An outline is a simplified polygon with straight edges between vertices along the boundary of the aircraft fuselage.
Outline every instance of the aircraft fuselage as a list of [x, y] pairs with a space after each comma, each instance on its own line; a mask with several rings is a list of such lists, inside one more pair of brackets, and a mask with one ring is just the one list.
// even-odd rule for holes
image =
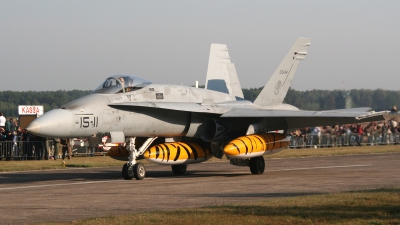
[[223, 93], [190, 87], [171, 85], [161, 85], [153, 84], [141, 89], [130, 92], [113, 94], [100, 94], [96, 93], [83, 97], [62, 105], [59, 109], [55, 109], [45, 114], [32, 123], [30, 129], [34, 131], [35, 123], [40, 124], [40, 134], [47, 137], [52, 137], [71, 138], [78, 137], [85, 138], [94, 135], [92, 134], [116, 131], [121, 131], [127, 136], [134, 136], [151, 137], [155, 136], [166, 137], [186, 136], [191, 137], [195, 137], [200, 134], [201, 125], [207, 117], [212, 119], [213, 115], [205, 113], [193, 113], [185, 111], [160, 109], [156, 108], [147, 108], [144, 113], [142, 108], [138, 108], [134, 110], [122, 110], [108, 106], [111, 104], [122, 103], [149, 102], [153, 103], [170, 102], [178, 103], [181, 102], [191, 102], [201, 104], [204, 100], [211, 99], [215, 102], [231, 102], [236, 100], [233, 96]]

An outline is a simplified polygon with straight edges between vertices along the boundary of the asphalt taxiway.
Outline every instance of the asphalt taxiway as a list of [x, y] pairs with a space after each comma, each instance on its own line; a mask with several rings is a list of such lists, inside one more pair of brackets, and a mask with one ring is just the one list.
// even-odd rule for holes
[[382, 154], [279, 159], [266, 159], [266, 172], [261, 175], [251, 175], [248, 167], [233, 166], [227, 162], [214, 162], [189, 165], [187, 173], [183, 176], [174, 176], [169, 166], [146, 165], [147, 173], [146, 178], [141, 181], [134, 180], [128, 181], [121, 179], [121, 167], [103, 168], [74, 169], [22, 172], [0, 173], [0, 199], [1, 224], [18, 224], [36, 222], [65, 221], [71, 221], [79, 219], [161, 210], [167, 210], [201, 206], [237, 203], [251, 201], [260, 201], [275, 197], [287, 197], [317, 193], [328, 193], [353, 190], [364, 190], [400, 186], [400, 153]]

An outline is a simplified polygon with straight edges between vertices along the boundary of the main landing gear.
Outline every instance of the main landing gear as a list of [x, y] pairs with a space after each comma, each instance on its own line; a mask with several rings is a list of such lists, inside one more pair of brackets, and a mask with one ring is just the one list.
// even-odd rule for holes
[[250, 165], [250, 170], [252, 174], [262, 174], [264, 172], [265, 168], [265, 161], [263, 157], [261, 156], [258, 157], [250, 158], [249, 167]]
[[157, 137], [152, 137], [154, 138], [148, 138], [142, 146], [138, 149], [135, 148], [135, 139], [137, 138], [130, 138], [129, 145], [126, 149], [130, 152], [129, 160], [122, 168], [122, 175], [125, 180], [131, 180], [134, 178], [137, 180], [141, 180], [145, 178], [146, 172], [144, 165], [141, 163], [136, 163], [136, 159], [141, 155], [144, 153], [144, 152], [151, 144]]
[[265, 161], [263, 157], [261, 156], [257, 157], [256, 157], [248, 159], [238, 159], [232, 158], [231, 157], [230, 162], [232, 165], [239, 166], [250, 167], [250, 170], [252, 174], [261, 174], [264, 172], [265, 168]]
[[171, 166], [172, 168], [173, 173], [176, 175], [182, 175], [186, 172], [187, 168], [187, 165], [186, 164], [182, 164], [180, 165], [173, 165]]

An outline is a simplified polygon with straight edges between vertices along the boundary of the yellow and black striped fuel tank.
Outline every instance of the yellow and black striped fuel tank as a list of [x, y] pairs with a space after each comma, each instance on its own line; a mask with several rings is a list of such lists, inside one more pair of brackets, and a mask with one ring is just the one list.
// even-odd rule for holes
[[285, 135], [278, 133], [265, 133], [261, 134], [254, 134], [240, 137], [233, 140], [228, 143], [224, 148], [224, 152], [228, 157], [235, 158], [240, 158], [244, 159], [249, 158], [261, 156], [261, 155], [274, 153], [286, 148], [289, 144], [289, 139]]
[[191, 142], [173, 142], [169, 143], [165, 143], [156, 145], [145, 151], [143, 155], [145, 159], [151, 162], [159, 164], [175, 165], [176, 164], [184, 164], [199, 163], [207, 160], [211, 158], [212, 156], [211, 152], [209, 148], [203, 145], [197, 143]]

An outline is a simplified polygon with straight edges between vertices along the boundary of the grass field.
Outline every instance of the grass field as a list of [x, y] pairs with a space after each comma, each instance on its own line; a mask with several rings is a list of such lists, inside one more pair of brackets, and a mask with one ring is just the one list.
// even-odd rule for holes
[[98, 218], [74, 221], [70, 223], [58, 223], [61, 224], [93, 225], [124, 224], [139, 224], [143, 225], [156, 224], [170, 225], [179, 224], [189, 224], [193, 225], [212, 224], [275, 224], [279, 225], [286, 224], [368, 224], [376, 225], [383, 224], [400, 224], [400, 188], [366, 191], [351, 192], [328, 194], [299, 196], [295, 197], [281, 197], [260, 202], [256, 202], [233, 205], [226, 205], [165, 211]]
[[[55, 169], [64, 169], [70, 167], [99, 167], [122, 166], [125, 162], [116, 160], [106, 156], [96, 156], [94, 157], [72, 157], [71, 160], [65, 160], [65, 164], [63, 164], [63, 160], [59, 159], [58, 160], [18, 161], [0, 161], [0, 172], [21, 171]], [[370, 146], [325, 148], [287, 149], [275, 154], [265, 156], [266, 159], [271, 158], [309, 157], [316, 157], [336, 155], [361, 154], [370, 154], [387, 153], [400, 152], [400, 145], [388, 145], [386, 146]], [[213, 158], [211, 161], [216, 161], [227, 160], [226, 158], [220, 159]], [[145, 159], [142, 163], [148, 163]]]

